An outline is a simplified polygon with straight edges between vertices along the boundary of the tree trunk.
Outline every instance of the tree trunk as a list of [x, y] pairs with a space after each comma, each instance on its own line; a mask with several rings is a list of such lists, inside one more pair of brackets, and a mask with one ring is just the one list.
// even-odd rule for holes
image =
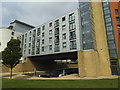
[[10, 79], [12, 79], [12, 65], [11, 68]]

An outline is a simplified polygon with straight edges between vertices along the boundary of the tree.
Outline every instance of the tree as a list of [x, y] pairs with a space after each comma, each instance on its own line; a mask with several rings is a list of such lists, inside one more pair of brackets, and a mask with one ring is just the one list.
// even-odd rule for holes
[[19, 62], [20, 57], [21, 59], [21, 51], [20, 44], [20, 40], [16, 39], [11, 39], [7, 44], [7, 46], [3, 52], [2, 50], [2, 58], [3, 62], [2, 63], [6, 66], [11, 69], [10, 75], [10, 79], [12, 79], [12, 70]]

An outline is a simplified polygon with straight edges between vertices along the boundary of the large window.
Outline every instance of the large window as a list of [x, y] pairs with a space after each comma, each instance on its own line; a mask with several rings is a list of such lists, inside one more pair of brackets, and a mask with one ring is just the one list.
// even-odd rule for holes
[[65, 30], [66, 29], [66, 25], [62, 25], [62, 30]]
[[63, 48], [66, 48], [66, 42], [63, 42]]
[[69, 15], [69, 21], [74, 21], [75, 19], [75, 14], [73, 13]]
[[62, 39], [65, 40], [66, 38], [66, 33], [65, 33], [62, 35]]
[[118, 9], [115, 9], [115, 14], [118, 14]]
[[52, 43], [52, 37], [49, 38], [49, 43]]
[[44, 44], [44, 38], [42, 41], [42, 44]]
[[59, 20], [56, 20], [54, 25], [55, 27], [59, 26]]
[[55, 52], [58, 52], [59, 50], [59, 44], [55, 44]]
[[49, 45], [49, 49], [51, 52], [52, 48], [52, 45]]
[[31, 47], [31, 43], [29, 43], [29, 47]]
[[42, 47], [42, 52], [44, 52], [44, 47]]
[[69, 25], [69, 29], [72, 30], [76, 29], [75, 28], [75, 23], [70, 23]]
[[36, 50], [36, 54], [39, 54], [40, 52], [40, 48], [37, 48]]
[[42, 36], [43, 38], [45, 36], [43, 31]]
[[117, 23], [119, 23], [120, 22], [120, 18], [118, 17], [116, 17]]
[[76, 35], [75, 31], [71, 32], [70, 33], [70, 40], [76, 39]]
[[42, 26], [42, 30], [45, 30], [45, 26]]
[[29, 41], [31, 41], [31, 37], [29, 37]]
[[41, 35], [40, 34], [40, 28], [38, 28], [37, 31], [37, 36]]
[[49, 30], [49, 35], [52, 35], [52, 30]]
[[72, 41], [70, 41], [70, 50], [75, 49], [76, 49], [76, 40]]
[[62, 20], [63, 23], [65, 21], [65, 17], [63, 17]]

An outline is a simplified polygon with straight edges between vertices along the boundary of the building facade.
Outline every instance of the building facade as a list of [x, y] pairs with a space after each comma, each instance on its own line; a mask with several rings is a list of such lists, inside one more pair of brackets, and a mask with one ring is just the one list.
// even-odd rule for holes
[[49, 55], [60, 54], [62, 53], [77, 52], [78, 69], [79, 75], [79, 76], [83, 77], [88, 76], [108, 76], [114, 74], [118, 74], [119, 68], [119, 45], [119, 38], [120, 40], [119, 34], [120, 36], [119, 29], [119, 24], [120, 20], [119, 13], [119, 3], [114, 3], [116, 7], [112, 4], [112, 2], [107, 1], [105, 2], [80, 2], [79, 5], [79, 9], [77, 9], [66, 14], [60, 17], [43, 24], [35, 28], [34, 28], [18, 37], [21, 40], [22, 44], [21, 42], [22, 53], [23, 57], [33, 58], [37, 57], [39, 59], [37, 59], [39, 62], [40, 56]]

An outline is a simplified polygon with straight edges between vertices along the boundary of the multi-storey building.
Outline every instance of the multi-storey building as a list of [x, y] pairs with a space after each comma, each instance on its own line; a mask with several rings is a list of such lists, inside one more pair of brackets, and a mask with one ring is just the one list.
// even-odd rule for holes
[[[119, 9], [116, 9], [119, 7], [119, 3], [114, 3], [106, 1], [107, 2], [80, 2], [79, 7], [79, 9], [77, 9], [66, 14], [60, 17], [43, 24], [27, 32], [20, 36], [18, 37], [21, 41], [22, 53], [23, 57], [27, 57], [34, 62], [41, 61], [38, 63], [42, 63], [41, 58], [45, 61], [43, 57], [48, 57], [47, 60], [49, 61], [53, 59], [55, 59], [53, 61], [56, 59], [76, 59], [78, 62], [77, 66], [75, 66], [78, 68], [79, 76], [83, 77], [86, 76], [100, 76], [100, 75], [104, 76], [114, 74], [118, 74], [119, 68], [119, 62], [118, 64], [119, 58], [119, 42], [120, 38], [119, 36], [120, 34], [118, 28], [119, 30], [119, 24], [120, 20], [119, 13]], [[70, 52], [75, 52], [74, 54], [70, 54]], [[72, 58], [69, 56], [73, 55], [73, 57]], [[59, 55], [62, 57], [58, 57]], [[115, 5], [116, 7], [113, 6]], [[60, 58], [63, 57], [65, 58]]]

